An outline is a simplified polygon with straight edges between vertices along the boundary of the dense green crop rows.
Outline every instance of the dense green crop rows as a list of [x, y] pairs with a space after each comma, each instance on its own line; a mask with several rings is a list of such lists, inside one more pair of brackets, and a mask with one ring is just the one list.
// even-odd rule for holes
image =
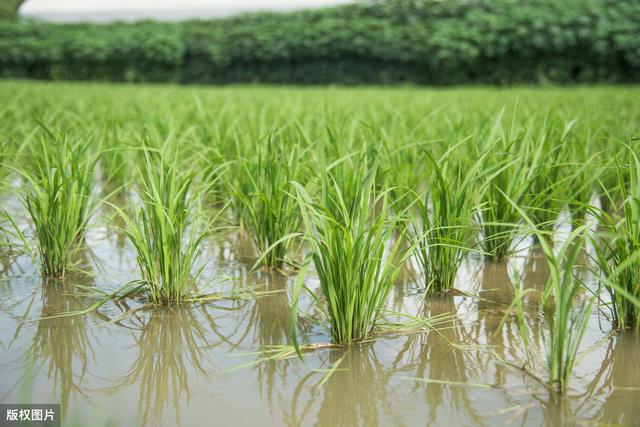
[[[43, 276], [60, 276], [73, 267], [74, 250], [87, 244], [82, 239], [96, 204], [115, 206], [121, 225], [137, 255], [141, 278], [127, 293], [142, 289], [153, 304], [177, 304], [201, 298], [200, 284], [215, 279], [204, 275], [202, 245], [223, 226], [247, 233], [255, 248], [255, 267], [296, 274], [299, 268], [317, 276], [323, 298], [316, 299], [329, 322], [332, 339], [339, 344], [364, 339], [374, 329], [399, 269], [416, 259], [418, 281], [427, 295], [454, 289], [460, 265], [471, 253], [493, 259], [510, 258], [522, 236], [535, 235], [552, 271], [541, 297], [550, 328], [547, 355], [550, 384], [564, 392], [594, 300], [574, 272], [574, 267], [590, 268], [601, 289], [590, 289], [612, 302], [599, 308], [612, 311], [613, 327], [640, 328], [640, 246], [638, 239], [640, 192], [638, 88], [455, 89], [281, 88], [266, 87], [194, 88], [0, 82], [0, 125], [2, 188], [23, 200], [34, 229], [12, 224], [24, 243], [37, 241], [34, 257], [40, 260]], [[566, 242], [557, 242], [554, 230], [560, 213], [569, 213], [573, 230]], [[532, 289], [517, 289], [515, 305], [523, 317], [521, 297]], [[576, 310], [573, 305], [580, 294], [584, 303]], [[298, 297], [304, 282], [300, 280], [294, 294]], [[588, 241], [596, 250], [584, 251]]]
[[260, 13], [207, 22], [115, 24], [97, 26], [83, 25], [55, 25], [32, 22], [0, 22], [0, 76], [51, 79], [182, 82], [187, 83], [268, 82], [291, 83], [325, 83], [412, 82], [424, 84], [550, 82], [637, 81], [640, 68], [640, 5], [638, 1], [610, 0], [523, 1], [519, 0], [464, 0], [432, 1], [392, 0], [318, 10], [281, 14]]

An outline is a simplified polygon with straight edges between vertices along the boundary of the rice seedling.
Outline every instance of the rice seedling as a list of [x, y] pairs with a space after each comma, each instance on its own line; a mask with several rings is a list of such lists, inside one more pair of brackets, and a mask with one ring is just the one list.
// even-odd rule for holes
[[226, 208], [230, 202], [234, 202], [234, 197], [230, 196], [229, 191], [232, 186], [229, 181], [231, 174], [227, 173], [229, 169], [229, 162], [226, 161], [223, 155], [217, 147], [211, 147], [203, 144], [199, 147], [199, 165], [202, 172], [202, 187], [200, 190], [210, 206], [216, 208]]
[[567, 185], [571, 183], [570, 178], [565, 172], [566, 153], [570, 145], [565, 139], [573, 126], [572, 122], [565, 125], [564, 130], [560, 136], [555, 135], [555, 128], [549, 124], [544, 124], [541, 129], [539, 137], [532, 142], [527, 154], [530, 169], [527, 178], [528, 186], [524, 202], [529, 216], [541, 231], [553, 231], [559, 213], [566, 203]]
[[45, 135], [32, 144], [30, 161], [26, 163], [30, 168], [24, 167], [18, 169], [24, 180], [25, 185], [21, 192], [22, 201], [34, 225], [37, 244], [37, 250], [43, 275], [49, 277], [62, 277], [71, 264], [71, 256], [83, 237], [86, 225], [96, 206], [96, 202], [91, 195], [94, 182], [94, 175], [97, 157], [92, 151], [92, 144], [88, 139], [76, 140], [66, 136], [56, 136], [47, 130]]
[[[620, 217], [614, 216], [603, 210], [592, 208], [592, 211], [598, 220], [604, 232], [603, 238], [597, 240], [594, 236], [595, 260], [600, 271], [601, 284], [609, 293], [614, 323], [621, 328], [640, 329], [640, 308], [636, 301], [640, 300], [640, 161], [637, 154], [629, 147], [629, 159], [628, 172], [622, 166], [618, 166], [619, 190], [622, 194], [623, 201], [619, 209]], [[614, 205], [613, 196], [604, 189], [605, 197]], [[626, 182], [625, 175], [629, 177], [629, 183]]]
[[310, 258], [313, 262], [326, 303], [325, 310], [329, 322], [332, 341], [337, 344], [347, 344], [365, 339], [375, 325], [380, 313], [384, 306], [398, 271], [395, 261], [401, 256], [398, 241], [389, 248], [388, 243], [398, 218], [389, 215], [387, 193], [376, 193], [373, 173], [363, 177], [351, 205], [345, 201], [342, 184], [329, 173], [321, 178], [320, 202], [316, 203], [302, 185], [295, 183], [305, 228], [305, 236], [310, 248]]
[[492, 172], [483, 189], [480, 199], [481, 203], [480, 209], [482, 238], [481, 243], [485, 255], [494, 260], [501, 260], [510, 255], [513, 249], [513, 241], [516, 236], [518, 229], [517, 225], [521, 217], [508, 200], [513, 200], [516, 204], [521, 204], [525, 196], [528, 183], [527, 178], [529, 170], [526, 155], [527, 143], [525, 137], [516, 138], [509, 140], [506, 136], [502, 136], [496, 145], [492, 147], [492, 155], [485, 158], [484, 169]]
[[137, 255], [137, 261], [142, 277], [140, 282], [154, 304], [175, 305], [192, 295], [203, 267], [195, 268], [200, 245], [205, 236], [204, 228], [198, 219], [196, 208], [197, 195], [190, 192], [194, 173], [184, 171], [180, 168], [175, 150], [159, 151], [147, 147], [143, 152], [143, 162], [139, 172], [141, 206], [131, 219], [124, 211], [118, 209], [125, 223], [124, 231], [134, 247]]
[[624, 150], [619, 149], [611, 150], [604, 150], [598, 154], [598, 164], [599, 172], [596, 185], [596, 191], [598, 195], [601, 209], [610, 215], [614, 216], [619, 215], [618, 208], [622, 205], [624, 198], [624, 187], [620, 187], [623, 182], [625, 186], [629, 179], [628, 173], [630, 168], [620, 167], [628, 162], [628, 148], [622, 143], [616, 142], [616, 146], [620, 145], [624, 147]]
[[[580, 345], [586, 329], [595, 296], [586, 292], [586, 288], [575, 272], [579, 268], [578, 255], [583, 249], [588, 225], [579, 226], [571, 232], [556, 251], [542, 232], [538, 229], [533, 221], [521, 208], [513, 204], [538, 239], [548, 265], [550, 273], [543, 293], [542, 304], [548, 328], [546, 350], [546, 366], [551, 387], [561, 394], [565, 393], [573, 369], [579, 355]], [[525, 343], [529, 342], [524, 328], [520, 326], [519, 331]], [[518, 313], [521, 325], [523, 313], [520, 309]], [[520, 308], [521, 301], [515, 301], [513, 305]], [[521, 299], [524, 293], [520, 293], [515, 299]], [[577, 301], [581, 295], [583, 300]]]
[[123, 142], [126, 141], [126, 133], [119, 127], [115, 125], [104, 130], [104, 138], [103, 149], [100, 155], [104, 178], [108, 186], [115, 188], [120, 188], [131, 182], [134, 177], [135, 169], [132, 164], [132, 158], [131, 154], [135, 152]]
[[286, 261], [287, 251], [292, 241], [286, 237], [298, 231], [301, 222], [299, 210], [295, 195], [291, 194], [290, 182], [300, 180], [304, 172], [304, 162], [301, 160], [307, 152], [298, 146], [286, 146], [278, 143], [270, 137], [263, 149], [259, 150], [256, 157], [248, 161], [242, 161], [232, 190], [235, 201], [235, 210], [239, 218], [248, 230], [259, 256], [259, 261], [264, 268], [281, 267]]
[[596, 184], [601, 173], [601, 169], [596, 163], [598, 153], [594, 153], [594, 140], [588, 136], [586, 141], [572, 141], [569, 145], [567, 156], [566, 174], [570, 177], [567, 183], [570, 183], [571, 191], [569, 192], [568, 203], [573, 222], [577, 227], [584, 223], [589, 206], [596, 191]]
[[579, 347], [585, 331], [593, 302], [594, 296], [588, 296], [576, 306], [576, 298], [584, 285], [576, 275], [574, 270], [577, 266], [577, 258], [584, 241], [584, 228], [577, 228], [564, 243], [558, 252], [554, 254], [553, 249], [541, 241], [550, 269], [550, 274], [545, 293], [549, 293], [553, 298], [553, 313], [552, 318], [549, 322], [549, 337], [547, 351], [547, 364], [550, 380], [559, 393], [564, 393], [566, 389], [578, 355]]
[[[332, 155], [330, 147], [333, 147], [336, 142], [332, 136], [332, 144], [323, 146], [320, 155], [319, 163], [325, 171], [330, 173], [333, 180], [339, 184], [341, 197], [346, 207], [349, 211], [355, 210], [358, 205], [361, 194], [361, 188], [364, 177], [373, 174], [376, 181], [373, 185], [378, 189], [379, 177], [379, 163], [377, 160], [377, 153], [368, 145], [364, 145], [358, 148], [353, 148], [353, 151], [343, 154], [339, 151]], [[330, 209], [333, 215], [337, 217], [342, 217], [343, 213], [336, 204], [329, 204], [325, 207]]]
[[474, 198], [477, 183], [481, 173], [482, 157], [474, 164], [468, 167], [459, 163], [455, 164], [448, 157], [452, 151], [450, 148], [440, 160], [436, 161], [429, 153], [425, 154], [432, 166], [433, 171], [428, 183], [428, 190], [424, 196], [416, 196], [416, 206], [419, 214], [409, 230], [414, 252], [421, 267], [426, 290], [438, 292], [453, 288], [456, 276], [464, 257], [471, 248], [469, 242], [475, 226], [473, 215], [476, 204]]
[[415, 160], [421, 158], [421, 147], [416, 143], [398, 148], [387, 153], [383, 157], [386, 165], [384, 173], [385, 181], [381, 188], [389, 189], [393, 210], [398, 214], [403, 214], [410, 210], [415, 199], [414, 195], [423, 191], [429, 168], [422, 164], [418, 167], [414, 164]]

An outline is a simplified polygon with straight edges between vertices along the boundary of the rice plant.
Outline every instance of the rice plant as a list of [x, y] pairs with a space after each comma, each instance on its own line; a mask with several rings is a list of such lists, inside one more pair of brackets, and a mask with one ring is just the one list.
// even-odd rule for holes
[[570, 143], [567, 155], [566, 174], [569, 178], [566, 182], [570, 189], [567, 199], [572, 218], [574, 225], [579, 226], [585, 222], [589, 206], [593, 197], [596, 192], [596, 185], [599, 179], [601, 172], [601, 168], [596, 162], [598, 156], [593, 147], [594, 143], [593, 138], [587, 137], [586, 141], [573, 141]]
[[573, 124], [568, 122], [560, 136], [556, 135], [555, 128], [548, 124], [543, 124], [538, 138], [530, 145], [531, 149], [527, 153], [529, 165], [529, 171], [527, 178], [528, 185], [524, 201], [529, 216], [541, 231], [553, 231], [558, 215], [565, 204], [567, 187], [571, 182], [566, 173], [566, 153], [569, 147], [566, 137]]
[[513, 241], [518, 231], [517, 224], [520, 220], [520, 215], [509, 200], [513, 200], [516, 204], [521, 204], [526, 194], [528, 169], [527, 158], [524, 152], [526, 148], [521, 146], [527, 143], [519, 138], [509, 142], [503, 139], [496, 150], [485, 161], [484, 168], [491, 173], [481, 193], [481, 216], [482, 238], [481, 243], [485, 255], [494, 260], [502, 260], [511, 254]]
[[586, 295], [584, 300], [577, 303], [576, 299], [585, 286], [575, 273], [578, 255], [583, 246], [585, 227], [579, 227], [574, 230], [556, 253], [544, 240], [540, 239], [541, 244], [550, 268], [550, 275], [546, 286], [545, 293], [553, 298], [553, 302], [545, 298], [546, 306], [551, 308], [551, 317], [548, 322], [549, 332], [548, 345], [546, 351], [547, 366], [549, 373], [549, 379], [559, 393], [565, 392], [574, 366], [578, 356], [579, 347], [585, 332], [594, 299], [593, 295]]
[[43, 275], [49, 277], [62, 277], [70, 266], [72, 254], [79, 244], [84, 235], [86, 225], [96, 205], [91, 195], [94, 182], [94, 175], [97, 156], [92, 151], [92, 144], [88, 139], [76, 140], [66, 136], [56, 136], [48, 131], [31, 146], [31, 156], [25, 167], [19, 169], [25, 184], [21, 194], [22, 201], [34, 225], [37, 244], [37, 250]]
[[195, 288], [203, 266], [195, 268], [200, 245], [205, 236], [204, 228], [198, 219], [196, 211], [197, 195], [191, 193], [193, 174], [180, 168], [175, 150], [161, 151], [146, 148], [143, 152], [143, 161], [139, 171], [141, 205], [131, 219], [123, 210], [119, 211], [125, 223], [124, 231], [131, 242], [137, 254], [137, 262], [142, 276], [140, 283], [146, 290], [153, 304], [175, 305], [191, 295]]
[[[619, 210], [620, 216], [611, 215], [604, 210], [592, 209], [593, 214], [597, 217], [604, 232], [603, 239], [594, 240], [595, 256], [602, 278], [601, 283], [610, 295], [613, 320], [618, 327], [625, 328], [640, 329], [640, 308], [636, 301], [640, 300], [640, 161], [637, 154], [629, 147], [629, 162], [627, 174], [622, 166], [618, 166], [619, 186], [623, 200]], [[614, 196], [605, 191], [605, 197], [614, 205]], [[629, 176], [629, 182], [625, 181], [625, 176]]]
[[259, 260], [265, 268], [281, 267], [285, 261], [288, 248], [293, 240], [285, 238], [298, 230], [301, 222], [298, 205], [289, 182], [298, 180], [302, 177], [305, 152], [298, 145], [288, 146], [278, 144], [270, 137], [263, 149], [259, 150], [256, 158], [241, 162], [232, 192], [235, 199], [235, 209], [239, 218], [248, 230], [259, 256]]
[[[622, 206], [625, 195], [625, 190], [629, 177], [629, 168], [620, 167], [628, 162], [629, 150], [624, 144], [616, 142], [615, 149], [608, 150], [598, 153], [599, 160], [598, 165], [599, 172], [596, 185], [596, 191], [599, 197], [600, 206], [603, 211], [610, 215], [615, 216], [619, 214], [618, 208]], [[624, 149], [616, 149], [621, 145]]]
[[[354, 147], [352, 152], [342, 154], [343, 149], [331, 155], [327, 146], [323, 147], [320, 158], [318, 162], [324, 170], [330, 174], [332, 179], [337, 182], [340, 188], [341, 197], [346, 208], [350, 211], [355, 210], [360, 202], [361, 192], [361, 188], [364, 177], [371, 175], [375, 176], [375, 181], [373, 185], [377, 187], [378, 182], [380, 181], [379, 164], [377, 160], [378, 154], [369, 144], [365, 144], [357, 148]], [[337, 217], [343, 216], [342, 210], [336, 205], [330, 204], [325, 207], [330, 209], [332, 214]]]
[[418, 168], [415, 162], [421, 157], [421, 147], [416, 143], [398, 148], [385, 154], [383, 157], [385, 163], [384, 174], [385, 181], [382, 187], [389, 190], [392, 201], [392, 207], [394, 211], [399, 214], [403, 214], [413, 207], [414, 195], [423, 191], [429, 168], [422, 164]]
[[[549, 267], [549, 276], [542, 297], [543, 308], [548, 329], [547, 343], [545, 350], [546, 366], [551, 387], [561, 394], [565, 393], [573, 369], [578, 358], [580, 345], [586, 329], [595, 296], [588, 291], [576, 272], [580, 268], [577, 257], [584, 248], [585, 236], [588, 229], [586, 224], [575, 228], [555, 251], [553, 246], [523, 209], [513, 204], [533, 233], [537, 235], [542, 250]], [[529, 341], [524, 328], [520, 327], [519, 331], [525, 343]], [[524, 314], [519, 311], [520, 323]], [[522, 298], [522, 293], [515, 298]], [[520, 301], [513, 304], [519, 305]]]
[[325, 311], [330, 324], [331, 337], [334, 343], [345, 344], [365, 339], [371, 332], [386, 302], [398, 271], [395, 261], [400, 255], [398, 240], [388, 249], [389, 240], [395, 226], [396, 218], [388, 216], [387, 193], [376, 193], [373, 174], [363, 177], [351, 205], [345, 203], [342, 184], [328, 172], [322, 178], [320, 200], [317, 204], [302, 185], [296, 183], [298, 198], [303, 214], [307, 241], [310, 247], [310, 256], [315, 267], [326, 304]]
[[109, 187], [120, 188], [126, 185], [132, 181], [135, 173], [135, 169], [132, 164], [132, 156], [138, 153], [130, 148], [124, 143], [127, 137], [125, 132], [117, 125], [115, 125], [104, 130], [103, 142], [103, 149], [100, 156], [105, 182]]
[[439, 292], [453, 288], [456, 276], [464, 257], [470, 249], [470, 241], [475, 225], [473, 215], [476, 204], [474, 198], [476, 187], [480, 174], [481, 160], [469, 167], [461, 164], [455, 164], [447, 158], [450, 149], [438, 162], [427, 153], [427, 157], [434, 170], [428, 182], [428, 190], [424, 196], [417, 196], [416, 204], [419, 216], [413, 223], [409, 230], [416, 257], [421, 267], [426, 290]]
[[236, 202], [237, 207], [237, 200], [234, 200], [233, 194], [233, 185], [229, 182], [231, 174], [227, 173], [229, 169], [229, 162], [226, 161], [224, 156], [217, 147], [213, 147], [203, 144], [198, 147], [198, 164], [199, 168], [202, 172], [202, 186], [200, 190], [210, 206], [214, 208], [226, 208], [230, 202]]

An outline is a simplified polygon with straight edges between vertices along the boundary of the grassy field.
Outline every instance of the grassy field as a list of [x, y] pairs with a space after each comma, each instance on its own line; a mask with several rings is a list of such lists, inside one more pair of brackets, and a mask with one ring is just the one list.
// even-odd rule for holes
[[[298, 269], [318, 276], [323, 298], [321, 302], [334, 343], [343, 344], [365, 339], [375, 327], [400, 267], [416, 259], [425, 296], [452, 291], [460, 265], [470, 253], [484, 255], [488, 261], [508, 259], [516, 249], [518, 236], [531, 234], [544, 251], [552, 273], [542, 299], [552, 308], [548, 353], [549, 382], [561, 392], [565, 389], [589, 313], [590, 303], [573, 310], [574, 298], [585, 289], [572, 273], [580, 248], [594, 244], [593, 268], [603, 293], [611, 295], [612, 327], [637, 329], [640, 325], [638, 305], [640, 268], [640, 194], [638, 153], [640, 133], [640, 87], [507, 88], [313, 88], [242, 86], [224, 88], [16, 82], [0, 82], [1, 189], [19, 195], [34, 228], [20, 228], [10, 216], [3, 219], [1, 242], [21, 242], [40, 264], [43, 276], [60, 277], [73, 267], [72, 252], [85, 244], [82, 237], [97, 204], [115, 206], [114, 227], [122, 227], [136, 252], [141, 279], [124, 287], [120, 296], [145, 295], [151, 305], [175, 305], [208, 297], [198, 291], [198, 284], [213, 279], [204, 276], [198, 258], [200, 243], [223, 228], [237, 227], [249, 234], [256, 250], [255, 268], [295, 274]], [[565, 244], [554, 244], [556, 219], [564, 211], [571, 213], [572, 233]], [[598, 219], [598, 233], [593, 233], [588, 218]], [[300, 280], [295, 296], [302, 292]]]

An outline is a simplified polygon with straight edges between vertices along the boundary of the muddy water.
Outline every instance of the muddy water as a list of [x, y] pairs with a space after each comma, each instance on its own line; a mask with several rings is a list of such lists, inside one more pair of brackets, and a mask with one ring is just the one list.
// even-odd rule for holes
[[[83, 309], [100, 299], [96, 291], [111, 291], [137, 277], [134, 254], [122, 235], [105, 226], [93, 226], [87, 238], [88, 249], [77, 255], [81, 270], [63, 281], [42, 282], [30, 257], [3, 254], [0, 264], [0, 403], [62, 403], [65, 426], [112, 425], [315, 425], [338, 426], [369, 425], [592, 425], [599, 423], [638, 425], [640, 417], [640, 340], [637, 334], [611, 335], [606, 312], [594, 310], [582, 347], [586, 351], [574, 370], [567, 396], [558, 400], [535, 377], [520, 370], [524, 356], [515, 318], [503, 315], [513, 296], [513, 274], [524, 277], [524, 288], [542, 288], [549, 271], [539, 251], [527, 251], [506, 263], [492, 263], [473, 256], [464, 263], [456, 287], [466, 293], [434, 296], [422, 303], [422, 290], [410, 266], [404, 269], [389, 299], [389, 309], [426, 317], [449, 312], [454, 318], [439, 331], [386, 335], [376, 341], [346, 349], [319, 350], [305, 355], [304, 362], [297, 359], [263, 361], [255, 351], [290, 342], [289, 291], [296, 277], [250, 272], [254, 257], [249, 240], [240, 232], [226, 234], [208, 243], [202, 257], [208, 261], [204, 277], [215, 280], [211, 286], [222, 292], [268, 289], [275, 292], [263, 297], [209, 302], [177, 309], [140, 310], [122, 319], [121, 314], [144, 303], [136, 300], [110, 302], [88, 315], [41, 320], [56, 313]], [[547, 330], [545, 314], [531, 293], [526, 326], [536, 359], [528, 371], [544, 379], [543, 354]], [[330, 337], [315, 313], [312, 298], [305, 299], [299, 323], [301, 341], [327, 343]], [[338, 361], [337, 369], [328, 377], [327, 372]], [[312, 275], [308, 286], [318, 288]], [[447, 384], [423, 380], [442, 380]]]

